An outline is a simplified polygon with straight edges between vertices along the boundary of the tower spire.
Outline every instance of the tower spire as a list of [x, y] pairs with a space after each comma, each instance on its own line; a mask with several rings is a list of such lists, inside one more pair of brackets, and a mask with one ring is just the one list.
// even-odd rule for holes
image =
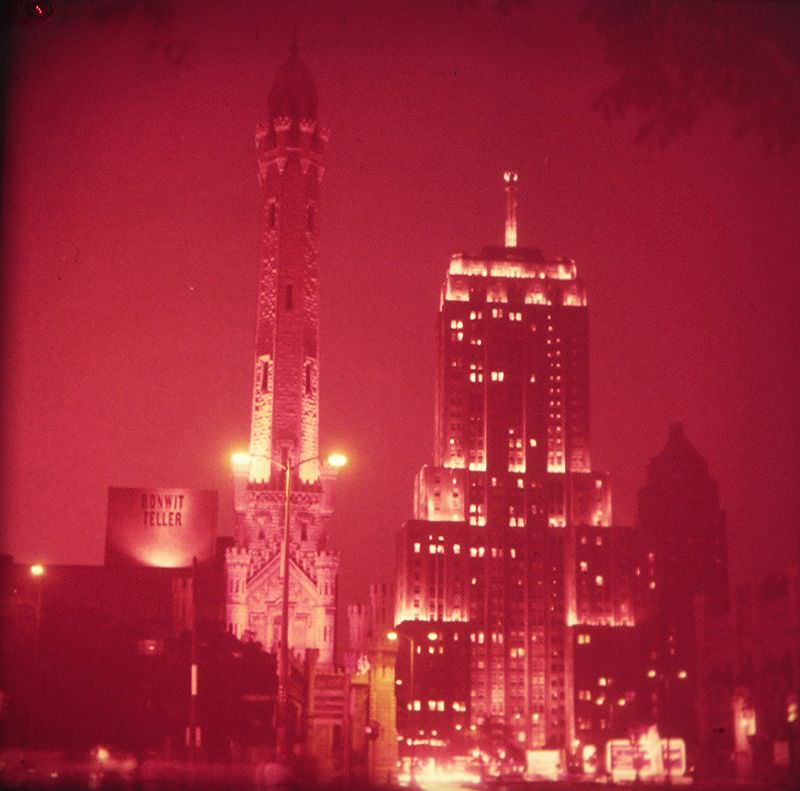
[[513, 248], [517, 246], [517, 192], [518, 172], [509, 170], [504, 172], [504, 176], [506, 199], [505, 242], [505, 247], [509, 248]]

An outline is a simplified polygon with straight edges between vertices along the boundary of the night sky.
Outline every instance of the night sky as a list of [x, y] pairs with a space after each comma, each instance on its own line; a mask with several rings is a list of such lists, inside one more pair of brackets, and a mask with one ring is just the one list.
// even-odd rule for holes
[[[247, 445], [256, 298], [259, 198], [253, 137], [257, 120], [265, 121], [268, 89], [296, 29], [302, 58], [317, 79], [321, 120], [332, 127], [321, 208], [321, 385], [323, 449], [345, 448], [353, 461], [338, 483], [331, 536], [342, 553], [342, 599], [365, 595], [367, 583], [393, 577], [394, 534], [412, 513], [412, 480], [419, 466], [432, 461], [436, 308], [449, 256], [503, 241], [503, 169], [520, 172], [520, 244], [575, 258], [590, 291], [593, 465], [612, 472], [616, 523], [631, 523], [646, 464], [665, 444], [668, 422], [679, 419], [719, 480], [735, 578], [782, 568], [798, 544], [797, 498], [798, 286], [800, 263], [800, 146], [767, 152], [757, 128], [736, 135], [737, 122], [723, 104], [704, 107], [692, 130], [666, 143], [636, 141], [641, 115], [609, 120], [593, 105], [620, 76], [596, 23], [582, 15], [585, 3], [455, 3], [138, 2], [60, 1], [51, 20], [12, 26], [13, 68], [8, 84], [3, 213], [5, 277], [5, 472], [3, 548], [21, 561], [98, 564], [103, 558], [107, 486], [180, 486], [220, 489], [222, 532], [230, 529], [229, 454]], [[798, 27], [797, 5], [756, 3], [782, 30]]]

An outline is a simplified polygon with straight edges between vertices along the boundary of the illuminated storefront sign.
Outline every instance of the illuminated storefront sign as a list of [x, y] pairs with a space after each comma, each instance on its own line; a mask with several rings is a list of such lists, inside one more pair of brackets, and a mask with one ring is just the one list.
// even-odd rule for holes
[[213, 555], [216, 532], [218, 500], [216, 491], [184, 489], [146, 489], [113, 487], [109, 489], [106, 543], [106, 565], [138, 565], [173, 568], [190, 566], [194, 557], [199, 561], [209, 560]]
[[684, 739], [678, 738], [651, 738], [645, 735], [638, 742], [625, 739], [610, 740], [606, 745], [606, 764], [615, 781], [629, 781], [638, 779], [662, 779], [668, 774], [673, 777], [680, 777], [686, 773], [686, 751]]

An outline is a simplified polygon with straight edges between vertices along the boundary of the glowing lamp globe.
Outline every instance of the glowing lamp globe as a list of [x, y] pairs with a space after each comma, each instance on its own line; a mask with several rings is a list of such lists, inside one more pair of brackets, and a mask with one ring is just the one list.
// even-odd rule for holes
[[391, 641], [397, 641], [398, 637], [398, 633], [394, 631], [391, 631], [386, 634], [386, 638]]
[[45, 572], [45, 568], [43, 564], [38, 563], [31, 565], [30, 570], [31, 575], [35, 577], [39, 577], [43, 576]]
[[345, 466], [348, 462], [347, 456], [342, 453], [336, 452], [330, 454], [327, 458], [327, 463], [332, 467], [337, 468], [341, 468]]
[[245, 452], [236, 452], [232, 454], [231, 459], [232, 464], [236, 467], [244, 467], [249, 465], [251, 461], [251, 457], [249, 453]]

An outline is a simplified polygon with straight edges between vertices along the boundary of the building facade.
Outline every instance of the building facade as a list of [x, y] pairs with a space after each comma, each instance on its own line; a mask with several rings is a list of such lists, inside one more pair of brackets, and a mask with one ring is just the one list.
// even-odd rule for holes
[[658, 725], [661, 735], [685, 738], [691, 759], [711, 736], [701, 729], [697, 703], [702, 697], [699, 684], [705, 671], [698, 631], [699, 621], [727, 619], [729, 607], [726, 518], [720, 506], [717, 482], [710, 476], [707, 462], [689, 441], [681, 424], [672, 423], [665, 448], [648, 463], [646, 484], [639, 491], [638, 524], [653, 572], [649, 617], [642, 625], [643, 666], [645, 693], [649, 703], [649, 718]]
[[249, 454], [234, 457], [235, 503], [235, 545], [227, 552], [227, 626], [237, 637], [250, 636], [269, 650], [276, 650], [280, 639], [282, 588], [280, 573], [287, 467], [292, 469], [289, 536], [290, 578], [289, 647], [298, 654], [310, 648], [319, 650], [318, 666], [323, 670], [333, 666], [338, 555], [327, 548], [327, 522], [330, 512], [326, 491], [333, 475], [319, 459], [319, 300], [318, 277], [319, 224], [319, 189], [324, 170], [324, 155], [329, 133], [317, 120], [317, 94], [314, 82], [293, 46], [289, 58], [277, 74], [269, 94], [267, 124], [258, 124], [255, 137], [262, 205], [258, 297]]
[[590, 454], [589, 399], [589, 322], [586, 290], [571, 259], [543, 257], [541, 250], [517, 247], [516, 173], [505, 173], [507, 209], [505, 246], [485, 248], [479, 256], [453, 255], [442, 288], [438, 320], [438, 352], [434, 465], [423, 467], [416, 479], [413, 520], [405, 524], [398, 537], [396, 621], [464, 622], [469, 625], [470, 696], [467, 702], [472, 727], [487, 722], [505, 723], [516, 746], [571, 748], [575, 738], [573, 629], [584, 623], [625, 630], [636, 622], [633, 589], [609, 554], [612, 537], [627, 530], [612, 526], [611, 497], [607, 475], [592, 470]]

